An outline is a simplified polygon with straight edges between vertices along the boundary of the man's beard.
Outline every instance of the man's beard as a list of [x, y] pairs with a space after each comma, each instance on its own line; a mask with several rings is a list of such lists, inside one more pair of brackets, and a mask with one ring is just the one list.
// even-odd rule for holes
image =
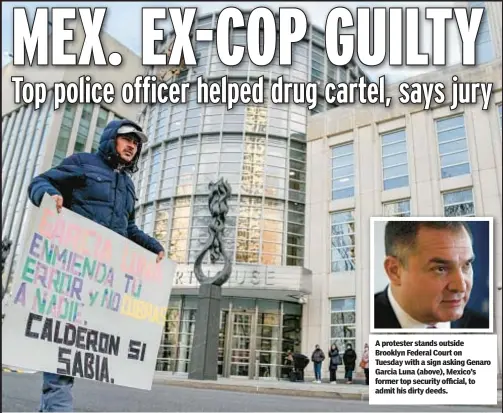
[[126, 160], [119, 155], [118, 157], [117, 168], [118, 169], [120, 170], [131, 165], [132, 164], [132, 160], [130, 161]]
[[119, 164], [121, 164], [125, 166], [131, 164], [134, 158], [134, 156], [129, 160], [124, 159], [121, 155], [118, 156], [119, 160]]

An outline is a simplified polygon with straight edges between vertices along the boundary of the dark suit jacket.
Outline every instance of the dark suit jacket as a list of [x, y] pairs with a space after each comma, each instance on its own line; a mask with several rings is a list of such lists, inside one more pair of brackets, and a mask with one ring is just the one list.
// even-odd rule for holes
[[[401, 327], [388, 298], [387, 288], [384, 290], [374, 295], [374, 329], [399, 329]], [[458, 320], [451, 322], [451, 328], [478, 329], [489, 328], [489, 318], [485, 315], [474, 311], [468, 308], [465, 308], [463, 316]]]

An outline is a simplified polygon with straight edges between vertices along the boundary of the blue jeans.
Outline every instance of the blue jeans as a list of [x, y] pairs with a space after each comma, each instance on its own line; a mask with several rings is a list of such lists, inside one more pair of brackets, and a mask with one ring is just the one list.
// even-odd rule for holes
[[40, 412], [73, 412], [73, 399], [72, 390], [74, 382], [74, 378], [73, 377], [58, 375], [58, 374], [43, 372], [43, 382], [41, 400]]
[[314, 366], [315, 380], [317, 380], [321, 381], [321, 363], [318, 362], [317, 364], [315, 361]]

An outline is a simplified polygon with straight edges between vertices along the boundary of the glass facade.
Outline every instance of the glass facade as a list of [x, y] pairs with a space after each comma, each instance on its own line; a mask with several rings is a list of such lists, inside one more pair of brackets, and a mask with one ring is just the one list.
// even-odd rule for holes
[[91, 152], [97, 152], [102, 132], [105, 127], [106, 126], [109, 114], [109, 111], [99, 106], [98, 112], [98, 116], [94, 132], [91, 148]]
[[76, 153], [80, 152], [84, 152], [87, 140], [90, 131], [92, 112], [93, 114], [94, 104], [84, 104], [83, 106], [79, 124], [78, 126], [76, 140], [73, 152]]
[[[289, 370], [285, 365], [287, 351], [301, 352], [301, 326], [302, 308], [300, 304], [268, 300], [232, 297], [224, 297], [221, 303], [218, 361], [218, 374], [227, 377], [235, 376], [253, 378], [286, 378]], [[173, 295], [170, 300], [164, 332], [159, 350], [156, 369], [160, 371], [170, 371], [176, 373], [188, 373], [197, 311], [197, 296], [179, 296]]]
[[[85, 152], [87, 147], [90, 152], [97, 152], [102, 132], [107, 123], [114, 119], [121, 119], [112, 112], [98, 105], [88, 104], [80, 105], [66, 103], [64, 107], [64, 113], [56, 144], [54, 155], [52, 161], [52, 167], [59, 165], [63, 159], [73, 153]], [[75, 133], [75, 139], [72, 147], [70, 149], [70, 144]]]
[[73, 125], [76, 119], [75, 117], [76, 113], [77, 105], [74, 105], [66, 103], [64, 107], [64, 111], [63, 118], [57, 140], [56, 147], [52, 163], [52, 166], [55, 166], [61, 163], [61, 162], [67, 155], [70, 138], [72, 131]]
[[40, 168], [53, 115], [52, 92], [49, 92], [46, 102], [37, 110], [33, 110], [33, 106], [24, 106], [2, 117], [2, 234], [2, 238], [11, 240], [13, 244], [5, 266], [3, 276], [7, 277], [16, 266], [20, 253], [20, 249], [29, 214], [31, 203], [28, 198], [27, 190], [29, 183], [34, 176], [41, 172]]
[[[285, 81], [305, 82], [312, 80], [323, 86], [326, 81], [344, 81], [361, 73], [356, 65], [345, 68], [338, 68], [328, 63], [324, 51], [324, 34], [313, 27], [310, 36], [293, 46], [293, 66], [279, 66], [278, 52], [270, 66], [256, 68], [246, 55], [237, 67], [228, 68], [219, 63], [215, 43], [196, 43], [195, 50], [198, 67], [183, 70], [174, 81], [196, 82], [197, 76], [204, 75], [207, 81], [228, 75], [228, 82], [254, 83], [260, 76], [264, 76], [264, 104], [236, 104], [229, 111], [223, 104], [202, 104], [197, 102], [195, 86], [190, 88], [188, 102], [174, 105], [160, 104], [147, 106], [138, 120], [151, 139], [142, 154], [140, 173], [134, 178], [139, 198], [137, 215], [142, 216], [146, 210], [153, 212], [151, 220], [156, 226], [140, 227], [168, 247], [170, 258], [180, 263], [192, 263], [206, 240], [206, 228], [209, 217], [207, 206], [208, 183], [222, 177], [230, 183], [233, 195], [229, 201], [230, 208], [225, 236], [227, 251], [236, 263], [296, 266], [303, 266], [306, 180], [306, 125], [309, 114], [306, 105], [288, 104], [272, 104], [269, 93], [271, 81], [282, 75]], [[232, 42], [236, 45], [246, 45], [246, 30], [233, 29]], [[195, 27], [215, 28], [216, 15], [201, 17]]]
[[[182, 264], [192, 264], [208, 239], [207, 227], [210, 217], [207, 204], [208, 184], [224, 177], [232, 187], [224, 237], [225, 250], [235, 264], [302, 267], [304, 262], [306, 183], [306, 127], [309, 115], [328, 109], [330, 105], [320, 104], [310, 112], [305, 104], [272, 104], [270, 95], [271, 83], [282, 75], [284, 80], [305, 83], [311, 81], [319, 83], [321, 93], [326, 82], [344, 82], [364, 75], [355, 64], [342, 68], [331, 65], [324, 50], [324, 33], [311, 27], [305, 39], [293, 45], [292, 66], [279, 66], [279, 48], [272, 63], [266, 67], [255, 66], [246, 54], [240, 64], [230, 69], [219, 62], [215, 43], [197, 42], [195, 48], [197, 67], [182, 70], [172, 81], [191, 83], [187, 103], [147, 105], [138, 120], [150, 138], [142, 153], [139, 172], [133, 176], [139, 200], [137, 204], [137, 222], [140, 228], [160, 241], [171, 259]], [[232, 310], [222, 310], [219, 374], [226, 376], [281, 377], [285, 349], [300, 349], [300, 313], [288, 314], [287, 308], [299, 305], [286, 302], [267, 303], [269, 310], [261, 309], [266, 302], [257, 301], [255, 310], [238, 311], [236, 306], [248, 298], [232, 298]], [[169, 311], [165, 341], [159, 355], [158, 369], [187, 372], [197, 303], [187, 296]], [[202, 74], [206, 82], [217, 81], [225, 75], [229, 82], [254, 84], [262, 75], [264, 79], [264, 102], [244, 104], [237, 102], [229, 111], [225, 105], [198, 103], [195, 84]], [[194, 28], [215, 28], [217, 14], [199, 17]], [[231, 44], [246, 46], [246, 30], [232, 29]], [[158, 73], [163, 68], [152, 68], [152, 74]]]

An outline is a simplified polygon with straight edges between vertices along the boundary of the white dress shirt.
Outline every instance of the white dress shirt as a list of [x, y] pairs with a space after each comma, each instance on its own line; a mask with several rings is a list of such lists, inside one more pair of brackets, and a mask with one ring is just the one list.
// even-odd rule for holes
[[[420, 322], [411, 317], [408, 313], [406, 313], [393, 296], [390, 286], [387, 292], [389, 301], [401, 327], [405, 329], [425, 329], [432, 326]], [[444, 322], [435, 324], [435, 329], [450, 329], [450, 322]]]

